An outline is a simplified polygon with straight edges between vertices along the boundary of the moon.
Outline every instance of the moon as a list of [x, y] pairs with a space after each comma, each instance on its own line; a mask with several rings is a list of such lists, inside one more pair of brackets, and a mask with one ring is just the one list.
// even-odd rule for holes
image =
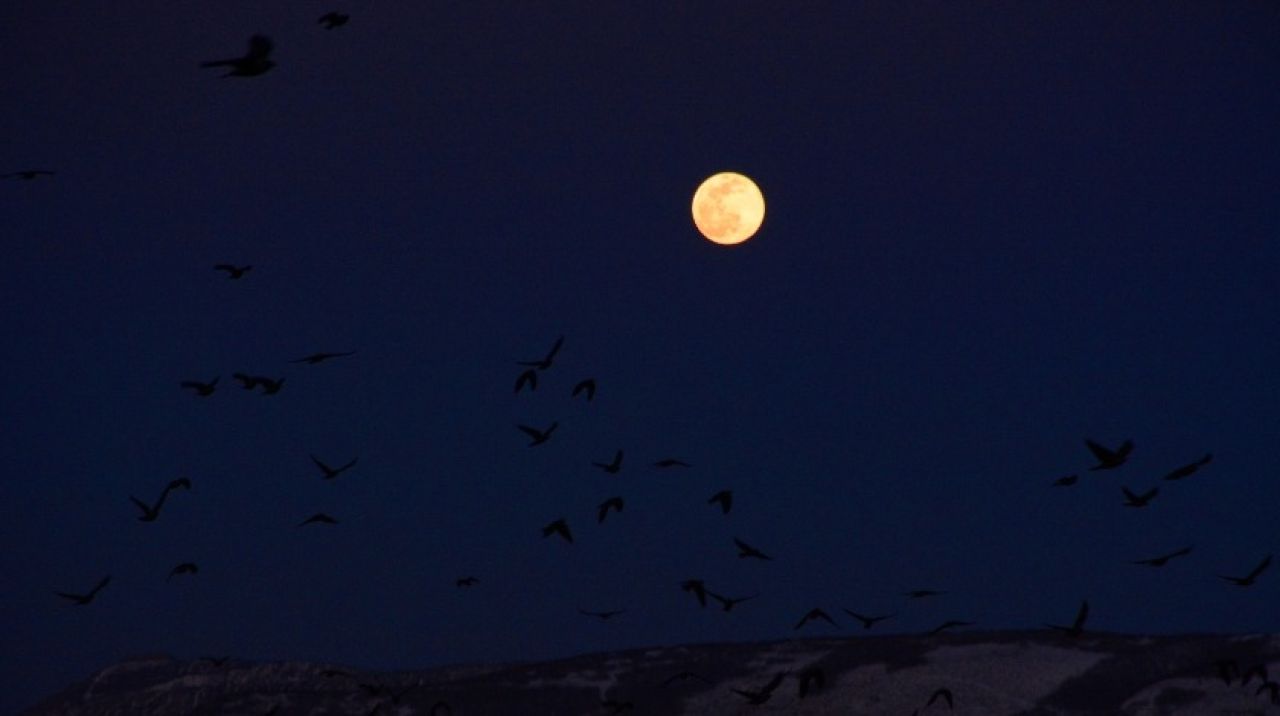
[[730, 245], [741, 243], [752, 237], [762, 224], [765, 212], [765, 203], [761, 191], [753, 181], [744, 175], [733, 172], [721, 172], [707, 178], [699, 186], [694, 194], [692, 202], [692, 213], [694, 224], [704, 237], [717, 244]]

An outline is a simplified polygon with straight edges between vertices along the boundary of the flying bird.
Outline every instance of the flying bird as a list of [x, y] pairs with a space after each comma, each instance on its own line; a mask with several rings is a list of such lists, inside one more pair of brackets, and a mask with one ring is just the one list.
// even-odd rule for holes
[[739, 598], [732, 598], [723, 596], [707, 590], [707, 594], [722, 604], [722, 611], [728, 612], [732, 610], [735, 605], [757, 598], [760, 594], [754, 594], [750, 596]]
[[532, 391], [536, 391], [537, 385], [537, 373], [535, 369], [529, 368], [522, 372], [518, 377], [515, 383], [514, 392], [519, 393], [526, 385]]
[[1136, 494], [1126, 487], [1121, 487], [1126, 499], [1123, 506], [1138, 508], [1147, 506], [1150, 502], [1158, 493], [1159, 488], [1155, 487], [1144, 493], [1140, 494]]
[[250, 376], [243, 373], [234, 373], [232, 377], [241, 383], [242, 388], [246, 390], [251, 390], [258, 386], [260, 379], [256, 377]]
[[1193, 474], [1212, 460], [1212, 453], [1207, 453], [1201, 458], [1193, 462], [1186, 464], [1175, 469], [1164, 476], [1163, 480], [1179, 480], [1187, 477]]
[[1132, 440], [1126, 440], [1120, 447], [1113, 451], [1091, 440], [1086, 439], [1086, 444], [1097, 460], [1098, 464], [1088, 469], [1092, 471], [1115, 468], [1121, 466], [1126, 461], [1134, 446]]
[[1142, 565], [1154, 567], [1162, 567], [1171, 559], [1187, 555], [1192, 551], [1192, 546], [1188, 546], [1167, 554], [1151, 558], [1133, 561], [1129, 563], [1136, 565]]
[[592, 465], [597, 467], [609, 474], [617, 474], [620, 470], [624, 452], [620, 449], [616, 451], [613, 460], [609, 463], [592, 462]]
[[460, 588], [473, 586], [478, 583], [478, 579], [470, 576], [457, 579], [455, 585]]
[[318, 20], [318, 24], [323, 24], [326, 30], [331, 30], [346, 24], [349, 20], [349, 15], [341, 13], [335, 11], [331, 11], [321, 16]]
[[554, 534], [558, 534], [571, 544], [573, 539], [565, 518], [559, 518], [549, 523], [542, 528], [542, 536], [545, 538]]
[[771, 560], [772, 558], [756, 548], [753, 547], [735, 537], [734, 542], [739, 549], [738, 558], [755, 558], [763, 560]]
[[894, 613], [876, 616], [867, 616], [857, 613], [846, 608], [842, 608], [845, 613], [862, 623], [864, 630], [869, 630], [876, 623], [890, 618], [897, 615]]
[[546, 370], [550, 368], [556, 355], [560, 349], [565, 338], [561, 335], [555, 342], [549, 352], [543, 359], [535, 361], [525, 361], [517, 362], [518, 365], [529, 366], [542, 370]]
[[718, 492], [711, 496], [707, 501], [708, 504], [719, 504], [723, 514], [727, 515], [730, 511], [732, 506], [733, 496], [731, 490], [726, 489]]
[[592, 378], [588, 378], [582, 380], [576, 384], [571, 393], [571, 397], [575, 397], [580, 393], [584, 393], [587, 401], [593, 401], [596, 390], [596, 381]]
[[60, 592], [56, 592], [57, 595], [73, 602], [77, 606], [82, 606], [90, 604], [101, 590], [110, 582], [112, 576], [108, 575], [103, 578], [87, 594], [76, 594]]
[[1074, 474], [1069, 475], [1057, 478], [1052, 484], [1052, 486], [1058, 487], [1073, 486], [1078, 480], [1078, 475]]
[[197, 574], [199, 570], [198, 565], [190, 562], [187, 562], [176, 565], [171, 571], [165, 581], [171, 580], [173, 576], [186, 574], [193, 575]]
[[955, 620], [949, 620], [936, 627], [927, 633], [930, 635], [935, 635], [940, 633], [945, 630], [957, 627], [972, 626], [976, 622]]
[[626, 610], [599, 611], [601, 612], [590, 611], [579, 608], [578, 611], [582, 615], [595, 617], [600, 619], [605, 622], [615, 616], [622, 614]]
[[249, 39], [249, 47], [247, 53], [241, 57], [202, 62], [201, 67], [206, 68], [224, 66], [231, 68], [223, 77], [233, 76], [246, 77], [258, 76], [270, 70], [276, 63], [268, 58], [273, 48], [272, 42], [267, 36], [256, 34]]
[[328, 480], [334, 479], [356, 464], [358, 460], [358, 456], [340, 467], [336, 468], [331, 467], [313, 455], [309, 455], [316, 465], [324, 474], [323, 479]]
[[1083, 631], [1083, 627], [1089, 613], [1089, 603], [1084, 599], [1071, 626], [1063, 626], [1051, 624], [1045, 625], [1053, 629], [1064, 632], [1067, 636], [1074, 637], [1078, 637]]
[[797, 676], [799, 680], [798, 697], [802, 699], [807, 696], [811, 689], [821, 689], [825, 687], [825, 672], [821, 667], [811, 666], [802, 670]]
[[28, 181], [33, 180], [41, 176], [52, 176], [56, 173], [54, 171], [37, 169], [29, 169], [10, 173], [4, 175], [5, 178], [11, 178]]
[[813, 608], [806, 613], [796, 624], [792, 630], [799, 630], [803, 625], [812, 620], [823, 619], [833, 626], [838, 626], [824, 610], [820, 608]]
[[928, 589], [919, 589], [907, 592], [903, 595], [913, 599], [918, 599], [942, 595], [944, 592]]
[[615, 496], [608, 499], [601, 503], [598, 507], [598, 523], [602, 523], [605, 519], [608, 513], [611, 508], [620, 513], [623, 510], [624, 504], [622, 497]]
[[227, 280], [241, 279], [248, 271], [252, 269], [252, 265], [247, 265], [242, 267], [238, 267], [233, 264], [216, 264], [213, 270], [224, 271], [228, 273]]
[[707, 593], [704, 582], [699, 579], [688, 579], [681, 583], [681, 590], [688, 592], [692, 592], [698, 600], [701, 607], [705, 607]]
[[294, 363], [306, 363], [312, 365], [320, 363], [330, 359], [355, 355], [358, 351], [350, 351], [346, 352], [318, 352], [289, 362]]
[[781, 683], [787, 674], [787, 672], [781, 672], [773, 677], [773, 679], [760, 689], [753, 691], [737, 689], [731, 690], [747, 699], [750, 704], [755, 705], [761, 705], [769, 701], [773, 692]]
[[277, 380], [273, 380], [265, 377], [257, 377], [256, 379], [263, 388], [263, 395], [272, 395], [278, 393], [285, 381], [284, 377]]
[[332, 525], [338, 523], [338, 520], [333, 517], [323, 513], [316, 513], [299, 524], [298, 527], [305, 526], [309, 524], [327, 524]]
[[1241, 587], [1247, 587], [1253, 585], [1257, 577], [1268, 568], [1272, 560], [1272, 555], [1268, 554], [1249, 574], [1244, 577], [1234, 577], [1219, 575], [1220, 578]]
[[148, 505], [131, 494], [130, 499], [142, 513], [137, 519], [143, 522], [154, 522], [159, 516], [162, 507], [166, 500], [168, 495], [172, 490], [180, 488], [190, 489], [190, 481], [185, 478], [180, 478], [169, 483], [163, 490], [153, 505]]
[[197, 397], [207, 397], [213, 394], [219, 377], [217, 377], [206, 383], [193, 380], [181, 381], [180, 387], [196, 390]]
[[932, 693], [925, 707], [932, 706], [937, 700], [941, 699], [945, 701], [949, 709], [954, 709], [953, 693], [947, 688], [939, 688]]
[[517, 425], [518, 429], [530, 436], [531, 440], [529, 447], [540, 445], [548, 441], [552, 434], [558, 426], [558, 422], [554, 422], [545, 430], [539, 430], [535, 428], [523, 425]]
[[654, 466], [660, 468], [683, 467], [691, 467], [691, 465], [681, 460], [673, 458], [665, 458], [654, 463]]

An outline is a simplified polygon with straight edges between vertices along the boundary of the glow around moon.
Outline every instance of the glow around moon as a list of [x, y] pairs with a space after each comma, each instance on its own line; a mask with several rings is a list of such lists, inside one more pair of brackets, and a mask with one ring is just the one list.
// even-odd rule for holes
[[751, 179], [735, 172], [722, 172], [705, 179], [693, 195], [692, 212], [694, 224], [702, 235], [713, 242], [726, 245], [738, 244], [752, 237], [762, 224], [765, 212], [765, 203], [761, 191]]

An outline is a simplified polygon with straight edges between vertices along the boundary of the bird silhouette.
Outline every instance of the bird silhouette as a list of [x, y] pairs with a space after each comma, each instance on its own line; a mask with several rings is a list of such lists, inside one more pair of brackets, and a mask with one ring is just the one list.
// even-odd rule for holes
[[593, 401], [596, 391], [596, 381], [592, 378], [588, 378], [582, 380], [576, 384], [571, 393], [571, 397], [575, 397], [580, 393], [584, 393], [587, 401]]
[[701, 607], [706, 607], [706, 602], [707, 592], [703, 581], [699, 579], [689, 579], [682, 582], [680, 586], [683, 591], [692, 592], [698, 600]]
[[601, 619], [602, 621], [606, 621], [625, 612], [625, 610], [599, 611], [590, 611], [578, 608], [578, 612], [583, 615], [595, 617]]
[[190, 480], [185, 478], [179, 478], [168, 483], [153, 505], [147, 505], [131, 494], [130, 499], [139, 509], [142, 513], [137, 519], [143, 522], [153, 522], [157, 519], [169, 493], [175, 489], [190, 489]]
[[232, 377], [241, 383], [242, 388], [246, 390], [251, 390], [259, 385], [259, 378], [242, 373], [234, 373]]
[[198, 660], [203, 661], [208, 661], [216, 667], [223, 667], [229, 660], [231, 656], [212, 657], [214, 656], [203, 656]]
[[198, 573], [199, 569], [196, 563], [186, 562], [177, 565], [171, 570], [166, 579], [166, 581], [177, 575], [181, 575], [185, 574], [194, 575]]
[[797, 676], [799, 681], [798, 692], [798, 697], [802, 699], [806, 697], [811, 690], [820, 689], [825, 687], [825, 672], [821, 667], [811, 666], [802, 670]]
[[813, 608], [804, 614], [802, 618], [794, 625], [793, 630], [798, 630], [804, 625], [810, 621], [820, 619], [824, 620], [833, 626], [838, 626], [828, 614], [822, 608]]
[[335, 468], [329, 466], [314, 455], [309, 455], [316, 465], [323, 473], [323, 479], [328, 480], [334, 479], [356, 464], [358, 460], [358, 456], [352, 459], [341, 467]]
[[335, 11], [331, 11], [321, 16], [318, 20], [318, 24], [323, 24], [326, 30], [331, 30], [346, 24], [350, 20], [349, 15], [341, 13]]
[[620, 449], [616, 451], [613, 460], [609, 463], [592, 462], [592, 465], [597, 467], [609, 474], [617, 474], [620, 470], [624, 452]]
[[5, 178], [12, 178], [27, 181], [33, 180], [41, 176], [52, 176], [56, 173], [54, 171], [38, 169], [29, 169], [10, 173], [4, 175]]
[[537, 373], [535, 369], [529, 368], [522, 372], [517, 378], [513, 392], [518, 393], [526, 386], [532, 391], [536, 391], [537, 385]]
[[927, 634], [934, 635], [941, 633], [942, 631], [958, 627], [971, 626], [975, 625], [976, 622], [955, 620], [949, 620], [934, 628]]
[[1083, 627], [1089, 613], [1089, 605], [1087, 600], [1083, 600], [1075, 618], [1071, 626], [1063, 626], [1051, 624], [1045, 625], [1053, 629], [1064, 632], [1067, 636], [1074, 637], [1078, 637], [1083, 631]]
[[560, 349], [565, 338], [561, 335], [555, 342], [549, 352], [543, 359], [535, 361], [525, 361], [517, 362], [518, 365], [534, 367], [540, 370], [546, 370], [550, 368], [556, 355]]
[[1070, 474], [1056, 479], [1052, 484], [1052, 486], [1058, 487], [1073, 486], [1078, 480], [1078, 475], [1074, 474]]
[[558, 426], [558, 422], [554, 422], [545, 430], [539, 430], [535, 428], [523, 425], [517, 425], [518, 429], [530, 436], [531, 440], [529, 447], [540, 445], [548, 441], [555, 430]]
[[77, 594], [60, 592], [56, 592], [57, 596], [70, 600], [77, 606], [82, 606], [90, 604], [101, 590], [110, 582], [112, 576], [108, 575], [103, 578], [86, 594]]
[[864, 630], [869, 630], [876, 623], [890, 618], [897, 615], [894, 613], [876, 616], [866, 616], [843, 607], [845, 613], [862, 623]]
[[918, 599], [931, 597], [946, 594], [944, 592], [928, 589], [920, 589], [907, 592], [903, 595], [913, 599]]
[[460, 588], [473, 586], [478, 583], [478, 579], [470, 576], [457, 579], [455, 585]]
[[1206, 453], [1203, 457], [1197, 460], [1179, 467], [1166, 474], [1163, 479], [1172, 481], [1185, 478], [1193, 474], [1212, 460], [1212, 453]]
[[690, 464], [678, 459], [672, 458], [666, 458], [653, 463], [655, 467], [666, 469], [666, 468], [677, 467], [691, 467]]
[[1134, 446], [1132, 440], [1126, 440], [1120, 447], [1113, 451], [1091, 440], [1086, 439], [1086, 444], [1099, 463], [1089, 469], [1093, 471], [1120, 467], [1126, 461]]
[[232, 280], [241, 279], [248, 271], [252, 269], [252, 265], [248, 265], [241, 267], [224, 263], [213, 266], [214, 270], [223, 271], [227, 272], [227, 276], [228, 280]]
[[622, 497], [615, 496], [608, 499], [601, 503], [598, 507], [598, 523], [602, 523], [605, 519], [608, 513], [611, 508], [620, 513], [623, 510], [624, 504]]
[[1244, 577], [1235, 577], [1219, 575], [1220, 578], [1241, 587], [1247, 587], [1253, 585], [1257, 577], [1270, 566], [1272, 559], [1272, 555], [1268, 554], [1249, 574]]
[[279, 392], [285, 380], [284, 376], [276, 381], [268, 378], [260, 376], [256, 378], [258, 382], [263, 388], [262, 395], [273, 395]]
[[937, 688], [930, 697], [926, 705], [926, 708], [933, 705], [937, 701], [941, 699], [945, 701], [949, 709], [954, 709], [954, 701], [952, 692], [946, 688]]
[[223, 77], [233, 76], [244, 77], [258, 76], [270, 70], [276, 63], [268, 58], [273, 48], [272, 42], [267, 36], [256, 34], [249, 39], [249, 47], [247, 53], [241, 57], [203, 62], [200, 66], [206, 68], [224, 66], [231, 68]]
[[707, 501], [708, 504], [719, 504], [723, 514], [727, 515], [730, 511], [732, 506], [733, 497], [732, 490], [724, 489], [711, 496]]
[[733, 607], [741, 603], [757, 598], [760, 594], [754, 594], [746, 597], [738, 598], [732, 598], [720, 595], [707, 590], [706, 594], [721, 603], [723, 611], [727, 612], [732, 611]]
[[763, 560], [769, 560], [773, 559], [761, 551], [749, 545], [735, 536], [734, 541], [739, 550], [738, 558], [755, 558]]
[[327, 524], [331, 525], [338, 524], [338, 520], [331, 516], [324, 513], [316, 513], [309, 517], [297, 526], [300, 527], [310, 524]]
[[710, 685], [711, 681], [691, 671], [683, 671], [669, 677], [661, 683], [666, 686], [678, 681], [686, 681], [695, 680]]
[[349, 351], [347, 352], [319, 352], [297, 359], [291, 360], [290, 363], [306, 363], [312, 365], [317, 364], [335, 358], [355, 355], [358, 351]]
[[558, 533], [563, 539], [569, 543], [573, 542], [572, 534], [565, 518], [559, 518], [549, 523], [542, 528], [542, 535], [544, 538]]
[[1187, 555], [1192, 552], [1192, 546], [1188, 546], [1167, 554], [1151, 558], [1133, 561], [1129, 563], [1136, 565], [1142, 565], [1154, 567], [1162, 567], [1171, 559]]
[[774, 690], [780, 685], [788, 672], [781, 672], [773, 677], [768, 683], [761, 688], [754, 691], [750, 690], [732, 689], [732, 691], [746, 698], [751, 705], [761, 705], [769, 701]]
[[217, 377], [206, 383], [193, 380], [182, 381], [180, 384], [181, 387], [195, 390], [198, 397], [207, 397], [213, 394], [219, 377]]
[[1145, 507], [1157, 496], [1159, 488], [1155, 487], [1144, 493], [1140, 494], [1136, 494], [1126, 487], [1122, 487], [1122, 491], [1126, 498], [1123, 506], [1138, 508]]

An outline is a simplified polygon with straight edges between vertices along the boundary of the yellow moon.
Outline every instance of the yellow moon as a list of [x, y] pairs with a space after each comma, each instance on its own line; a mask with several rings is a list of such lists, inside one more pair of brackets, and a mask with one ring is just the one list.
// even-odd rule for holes
[[733, 172], [721, 172], [709, 177], [697, 188], [692, 201], [692, 213], [694, 224], [703, 236], [713, 242], [725, 245], [737, 244], [747, 240], [755, 234], [763, 222], [765, 211], [765, 203], [762, 193], [755, 183], [747, 177]]

